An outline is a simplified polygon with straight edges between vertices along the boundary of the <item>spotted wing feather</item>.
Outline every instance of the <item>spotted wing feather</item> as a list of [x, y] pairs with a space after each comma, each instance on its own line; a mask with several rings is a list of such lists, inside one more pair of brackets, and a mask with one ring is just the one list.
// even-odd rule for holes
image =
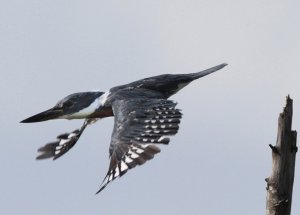
[[40, 160], [41, 159], [53, 158], [53, 160], [54, 160], [60, 157], [70, 150], [77, 142], [87, 125], [92, 123], [96, 121], [96, 119], [89, 119], [84, 121], [84, 123], [80, 129], [77, 129], [69, 133], [65, 133], [58, 136], [57, 135], [57, 140], [53, 142], [51, 142], [42, 147], [38, 149], [39, 154], [36, 159]]
[[180, 120], [182, 115], [179, 109], [175, 109], [176, 103], [170, 100], [160, 99], [132, 99], [128, 100], [118, 100], [113, 103], [113, 110], [115, 117], [115, 121], [110, 148], [110, 165], [106, 176], [104, 179], [101, 187], [97, 193], [101, 192], [107, 185], [115, 179], [125, 174], [128, 170], [133, 168], [138, 165], [142, 165], [147, 161], [153, 158], [155, 154], [159, 153], [160, 151], [156, 144], [168, 144], [170, 140], [168, 137], [174, 135], [178, 132]]

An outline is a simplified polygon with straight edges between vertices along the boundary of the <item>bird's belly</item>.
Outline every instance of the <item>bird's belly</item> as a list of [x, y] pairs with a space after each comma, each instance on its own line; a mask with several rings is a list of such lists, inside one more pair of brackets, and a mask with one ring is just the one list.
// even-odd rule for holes
[[183, 83], [180, 83], [178, 84], [176, 89], [175, 89], [173, 94], [177, 93], [179, 91], [190, 83], [191, 82], [187, 82]]

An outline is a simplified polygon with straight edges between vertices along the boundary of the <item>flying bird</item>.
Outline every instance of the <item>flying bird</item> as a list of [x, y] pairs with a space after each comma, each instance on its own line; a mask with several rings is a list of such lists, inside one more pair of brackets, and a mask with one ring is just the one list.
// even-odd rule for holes
[[58, 136], [56, 141], [49, 143], [38, 149], [39, 154], [36, 159], [42, 159], [51, 158], [55, 160], [63, 155], [71, 149], [76, 143], [87, 126], [102, 118], [114, 116], [114, 126], [111, 138], [109, 149], [110, 164], [106, 175], [97, 193], [101, 192], [107, 185], [115, 179], [122, 176], [130, 169], [143, 164], [154, 157], [154, 155], [160, 152], [158, 144], [168, 144], [170, 140], [169, 137], [174, 135], [178, 132], [180, 121], [182, 117], [181, 110], [176, 108], [177, 103], [168, 99], [191, 82], [204, 76], [208, 75], [221, 69], [227, 65], [224, 63], [200, 72], [187, 74], [166, 74], [143, 79], [127, 84], [114, 87], [105, 92], [96, 91], [75, 93], [68, 96], [59, 101], [54, 107], [21, 121], [21, 123], [31, 123], [57, 119], [85, 119], [82, 127], [71, 132], [62, 134]]

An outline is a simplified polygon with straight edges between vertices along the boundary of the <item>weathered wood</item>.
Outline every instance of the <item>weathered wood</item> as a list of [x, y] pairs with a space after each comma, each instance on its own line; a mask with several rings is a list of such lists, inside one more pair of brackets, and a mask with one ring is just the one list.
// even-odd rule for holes
[[283, 111], [279, 116], [278, 125], [278, 131], [276, 144], [275, 146], [269, 145], [272, 151], [272, 171], [270, 177], [266, 178], [267, 186], [267, 194], [266, 215], [290, 215], [291, 210], [292, 196], [294, 176], [295, 164], [295, 160], [296, 156], [297, 148], [296, 144], [297, 132], [291, 130], [292, 124], [293, 105], [293, 101], [288, 95], [286, 102], [286, 106]]

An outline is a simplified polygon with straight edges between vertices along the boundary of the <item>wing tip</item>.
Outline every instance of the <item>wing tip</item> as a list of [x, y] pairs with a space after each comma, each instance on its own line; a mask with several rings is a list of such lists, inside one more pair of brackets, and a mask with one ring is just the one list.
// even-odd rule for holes
[[[108, 171], [100, 186], [100, 189], [94, 194], [96, 195], [98, 194], [106, 188], [108, 184], [109, 184], [116, 179], [122, 177], [128, 170], [133, 168], [137, 166], [138, 165], [142, 165], [153, 158], [155, 154], [159, 153], [161, 151], [159, 147], [158, 147], [154, 144], [134, 144], [130, 145], [126, 145], [128, 151], [124, 151], [124, 153], [122, 156], [118, 156], [115, 151], [114, 153], [111, 157], [110, 166]], [[118, 157], [121, 157], [121, 159], [117, 161]]]
[[94, 194], [97, 195], [102, 191], [104, 190], [107, 185], [107, 184], [103, 186]]

